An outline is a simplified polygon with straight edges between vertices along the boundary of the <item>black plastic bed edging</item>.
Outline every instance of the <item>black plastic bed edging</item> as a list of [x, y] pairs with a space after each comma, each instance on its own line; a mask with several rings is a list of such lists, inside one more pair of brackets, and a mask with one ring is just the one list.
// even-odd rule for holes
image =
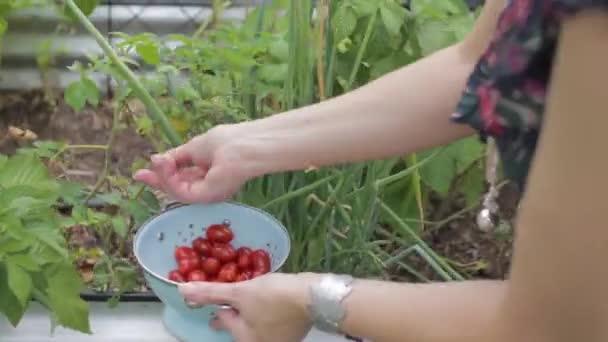
[[[159, 298], [152, 292], [148, 291], [149, 292], [135, 292], [123, 293], [118, 296], [120, 302], [160, 302]], [[93, 302], [104, 302], [109, 300], [116, 295], [108, 292], [97, 292], [88, 290], [81, 292], [81, 297], [83, 300]]]

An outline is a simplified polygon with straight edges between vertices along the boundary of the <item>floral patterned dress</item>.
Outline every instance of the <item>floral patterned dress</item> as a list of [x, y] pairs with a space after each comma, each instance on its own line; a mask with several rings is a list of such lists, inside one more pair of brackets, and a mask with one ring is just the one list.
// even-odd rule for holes
[[481, 139], [485, 142], [489, 135], [494, 139], [501, 159], [505, 176], [518, 185], [520, 191], [524, 189], [531, 162], [533, 158], [542, 122], [547, 90], [561, 24], [568, 17], [584, 9], [608, 10], [608, 0], [509, 0], [498, 21], [495, 33], [489, 46], [480, 59], [468, 81], [467, 86], [452, 118], [454, 122], [469, 124], [479, 132]]

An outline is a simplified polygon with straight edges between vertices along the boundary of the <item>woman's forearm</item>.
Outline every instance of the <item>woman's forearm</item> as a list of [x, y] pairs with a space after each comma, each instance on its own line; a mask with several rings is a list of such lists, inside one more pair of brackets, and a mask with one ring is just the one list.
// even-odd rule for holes
[[347, 316], [342, 327], [344, 331], [354, 336], [363, 336], [375, 342], [397, 341], [405, 342], [498, 342], [497, 319], [505, 292], [506, 284], [501, 281], [478, 281], [451, 283], [419, 284], [405, 284], [371, 281], [362, 281], [354, 284], [354, 290], [345, 301]]
[[[505, 342], [510, 340], [503, 326], [507, 326], [507, 322], [501, 320], [507, 288], [507, 281], [475, 281], [444, 283], [416, 284], [357, 279], [352, 285], [354, 290], [342, 301], [347, 314], [340, 328], [346, 334], [377, 342]], [[300, 289], [299, 293], [291, 294], [292, 298], [300, 298], [300, 304], [305, 310], [311, 301], [307, 290]], [[310, 273], [303, 273], [298, 276], [303, 283], [311, 284], [319, 281], [322, 275]]]
[[449, 142], [474, 133], [468, 126], [451, 123], [449, 117], [462, 93], [466, 80], [472, 69], [475, 61], [460, 45], [454, 45], [417, 62], [402, 68], [344, 95], [313, 105], [274, 115], [267, 118], [237, 125], [243, 149], [252, 151], [253, 157], [260, 165], [259, 173], [296, 170], [357, 161], [381, 159], [392, 156], [400, 155]]

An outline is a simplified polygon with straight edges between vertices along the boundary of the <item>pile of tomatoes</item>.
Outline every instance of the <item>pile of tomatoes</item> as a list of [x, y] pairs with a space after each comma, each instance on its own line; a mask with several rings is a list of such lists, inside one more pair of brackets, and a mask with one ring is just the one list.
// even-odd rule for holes
[[177, 282], [194, 282], [198, 281], [221, 282], [239, 282], [255, 278], [270, 271], [271, 261], [268, 252], [262, 249], [253, 250], [248, 247], [241, 247], [236, 250], [230, 242], [234, 239], [234, 234], [227, 223], [213, 224], [206, 228], [206, 237], [201, 236], [193, 240], [191, 246], [179, 246], [175, 248], [174, 256], [177, 263], [177, 268], [169, 272], [168, 279]]

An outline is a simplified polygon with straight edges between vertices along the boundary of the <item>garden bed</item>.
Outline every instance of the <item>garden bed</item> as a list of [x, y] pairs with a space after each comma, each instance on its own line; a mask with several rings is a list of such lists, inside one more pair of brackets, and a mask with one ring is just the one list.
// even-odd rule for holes
[[[451, 262], [454, 267], [472, 278], [501, 279], [506, 275], [511, 254], [511, 235], [500, 236], [483, 233], [474, 228], [476, 209], [463, 212], [464, 202], [457, 197], [447, 205], [439, 200], [427, 209], [427, 216], [440, 223], [422, 235], [431, 248]], [[18, 91], [0, 94], [0, 132], [6, 132], [10, 126], [34, 132], [39, 140], [65, 141], [71, 145], [103, 145], [107, 143], [111, 128], [112, 112], [105, 101], [97, 110], [87, 109], [76, 113], [58, 97], [53, 102], [48, 100], [41, 91]], [[88, 301], [116, 300], [115, 293], [104, 287], [94, 271], [98, 261], [87, 254], [82, 255], [82, 249], [90, 251], [98, 248], [105, 254], [127, 263], [137, 274], [135, 283], [121, 289], [120, 301], [156, 301], [156, 297], [147, 288], [131, 254], [129, 236], [123, 243], [123, 253], [116, 253], [117, 247], [115, 243], [104, 245], [97, 235], [94, 225], [75, 225], [67, 228], [67, 239], [83, 278], [92, 288], [81, 295]], [[104, 167], [104, 150], [78, 149], [65, 154], [60, 167], [55, 166], [54, 173], [56, 178], [80, 183], [90, 190], [96, 183]], [[110, 156], [110, 174], [126, 179], [130, 178], [132, 164], [139, 159], [147, 158], [155, 149], [133, 129], [127, 128], [116, 136]], [[33, 142], [8, 135], [0, 144], [0, 153], [12, 155], [17, 148], [29, 146]], [[436, 273], [425, 261], [413, 255], [404, 260], [429, 280], [438, 280]], [[111, 212], [116, 210], [113, 205], [104, 202], [104, 193], [100, 190], [100, 196], [93, 198], [88, 207], [101, 212]], [[420, 281], [403, 270], [387, 270], [388, 278], [406, 281]], [[513, 206], [514, 200], [503, 196], [503, 210]], [[69, 206], [58, 207], [61, 211], [69, 210]], [[505, 213], [505, 217], [512, 217], [512, 210]], [[433, 207], [442, 211], [439, 217]], [[129, 230], [131, 235], [137, 227], [133, 226]], [[162, 194], [157, 194], [160, 200], [162, 204]]]

